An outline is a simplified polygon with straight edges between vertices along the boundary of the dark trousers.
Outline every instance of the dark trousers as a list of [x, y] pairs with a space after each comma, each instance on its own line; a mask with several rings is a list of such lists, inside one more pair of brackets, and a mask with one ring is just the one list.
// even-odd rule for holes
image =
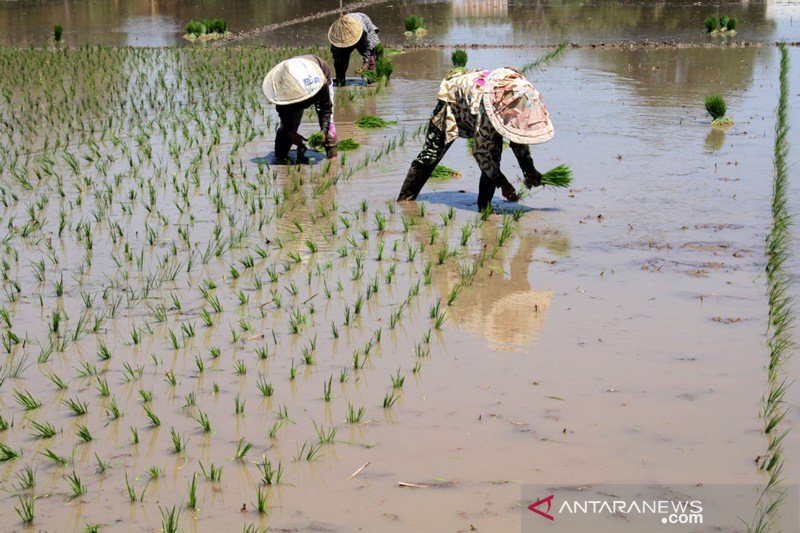
[[294, 106], [294, 108], [283, 110], [279, 113], [280, 123], [276, 133], [275, 144], [275, 156], [279, 158], [286, 158], [293, 143], [292, 139], [299, 129], [305, 109], [300, 106]]
[[[429, 124], [423, 148], [412, 163], [399, 193], [398, 200], [415, 200], [433, 171], [453, 143], [447, 142], [445, 132], [434, 123], [432, 118]], [[485, 209], [491, 201], [498, 185], [482, 172], [479, 183], [478, 206], [480, 210]], [[446, 104], [440, 100], [433, 112], [433, 116], [437, 115]]]

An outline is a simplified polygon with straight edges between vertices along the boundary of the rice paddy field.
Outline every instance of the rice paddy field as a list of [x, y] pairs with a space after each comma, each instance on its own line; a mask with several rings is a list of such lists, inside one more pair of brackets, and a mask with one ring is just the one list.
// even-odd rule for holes
[[[311, 52], [331, 61], [323, 40], [332, 15], [257, 33], [258, 28], [337, 8], [339, 3], [209, 2], [189, 9], [123, 0], [119, 5], [19, 1], [0, 3], [0, 323], [0, 517], [6, 531], [521, 531], [524, 485], [621, 484], [750, 484], [772, 489], [800, 483], [798, 359], [792, 358], [793, 282], [798, 268], [791, 217], [798, 211], [797, 142], [784, 130], [800, 122], [796, 2], [724, 2], [723, 10], [739, 18], [739, 44], [714, 41], [701, 27], [710, 4], [657, 3], [405, 2], [361, 7], [379, 24], [384, 42], [398, 49], [391, 81], [335, 89], [335, 120], [340, 139], [352, 139], [351, 150], [312, 165], [270, 166], [277, 115], [259, 89], [265, 72], [283, 59]], [[467, 44], [468, 68], [518, 67], [537, 86], [551, 112], [557, 135], [532, 151], [539, 171], [567, 164], [574, 178], [570, 189], [540, 189], [517, 204], [495, 197], [492, 214], [476, 210], [478, 171], [466, 141], [456, 141], [442, 162], [457, 178], [431, 180], [415, 203], [393, 201], [420, 145], [455, 44]], [[231, 32], [256, 32], [209, 46], [181, 42], [186, 20], [224, 16]], [[740, 531], [775, 531], [768, 499], [742, 511]], [[724, 96], [732, 127], [713, 128], [703, 102], [710, 93]], [[428, 20], [426, 40], [407, 47], [401, 18], [413, 12]], [[519, 187], [522, 175], [509, 150], [504, 151], [503, 171]], [[313, 135], [317, 118], [309, 112], [299, 133]], [[64, 24], [64, 42], [48, 42], [55, 23]], [[384, 119], [383, 128], [358, 127], [368, 115]]]

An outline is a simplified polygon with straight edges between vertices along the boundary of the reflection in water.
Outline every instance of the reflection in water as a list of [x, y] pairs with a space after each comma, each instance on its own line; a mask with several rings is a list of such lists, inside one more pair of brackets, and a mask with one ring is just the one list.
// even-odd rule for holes
[[453, 15], [456, 17], [495, 17], [502, 16], [504, 17], [508, 15], [508, 0], [453, 0]]
[[726, 136], [726, 131], [722, 129], [718, 128], [711, 128], [708, 134], [705, 139], [704, 145], [706, 149], [713, 152], [719, 150], [724, 144]]
[[[721, 2], [680, 0], [649, 2], [626, 0], [617, 1], [467, 0], [435, 1], [418, 0], [403, 2], [388, 2], [363, 9], [381, 29], [382, 40], [389, 44], [404, 42], [403, 18], [412, 13], [423, 17], [428, 31], [427, 42], [450, 44], [553, 44], [565, 39], [577, 43], [632, 40], [708, 42], [709, 38], [703, 31], [703, 20], [710, 15], [726, 14], [737, 17], [740, 23], [736, 40], [795, 40], [797, 31], [791, 20], [800, 16], [800, 5], [774, 2], [728, 1]], [[317, 12], [338, 8], [337, 0], [306, 2], [283, 0], [264, 2], [253, 0], [205, 0], [201, 2], [186, 2], [147, 0], [117, 0], [113, 2], [38, 0], [0, 1], [0, 44], [46, 44], [55, 23], [64, 25], [66, 43], [71, 45], [90, 44], [156, 46], [182, 43], [183, 26], [191, 19], [224, 17], [232, 31], [246, 30], [294, 19]], [[247, 43], [327, 45], [325, 34], [333, 18], [325, 18], [290, 26], [252, 40]]]
[[[513, 351], [529, 346], [536, 341], [545, 323], [547, 312], [553, 297], [551, 290], [538, 290], [531, 285], [530, 268], [537, 249], [545, 249], [558, 256], [566, 255], [569, 250], [569, 240], [561, 234], [551, 232], [544, 234], [534, 234], [522, 235], [510, 240], [499, 257], [508, 254], [505, 261], [488, 261], [471, 285], [460, 292], [453, 306], [447, 307], [446, 303], [449, 292], [461, 279], [458, 269], [459, 262], [465, 266], [473, 264], [474, 256], [454, 261], [448, 266], [439, 267], [432, 279], [432, 284], [439, 293], [447, 312], [448, 320], [465, 330], [479, 335], [487, 340], [492, 350]], [[427, 224], [419, 224], [414, 227], [414, 237], [420, 243], [426, 243], [426, 253], [433, 264], [437, 263], [438, 245], [428, 246], [429, 233]], [[498, 217], [483, 223], [478, 230], [480, 242], [495, 243]], [[417, 204], [411, 203], [398, 206], [409, 216], [416, 212]], [[502, 266], [502, 273], [496, 266]]]

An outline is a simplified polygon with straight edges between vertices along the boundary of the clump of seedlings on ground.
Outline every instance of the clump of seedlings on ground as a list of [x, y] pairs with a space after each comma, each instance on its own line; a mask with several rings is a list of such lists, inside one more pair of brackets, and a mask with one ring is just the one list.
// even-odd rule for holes
[[200, 21], [191, 20], [186, 26], [183, 38], [191, 42], [198, 41], [202, 42], [220, 39], [231, 35], [227, 28], [227, 22], [223, 19], [207, 19]]
[[704, 105], [706, 110], [712, 118], [712, 127], [725, 128], [732, 126], [735, 122], [726, 116], [727, 110], [727, 105], [725, 100], [721, 95], [715, 94], [710, 94], [705, 98]]

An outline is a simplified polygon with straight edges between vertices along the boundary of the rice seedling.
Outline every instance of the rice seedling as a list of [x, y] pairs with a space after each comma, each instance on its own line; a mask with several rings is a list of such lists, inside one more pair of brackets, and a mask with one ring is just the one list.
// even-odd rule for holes
[[263, 493], [260, 488], [257, 488], [257, 500], [256, 507], [257, 511], [261, 514], [265, 513], [267, 509], [267, 497], [266, 493]]
[[202, 462], [198, 462], [200, 467], [203, 475], [206, 480], [210, 482], [214, 482], [218, 483], [221, 481], [221, 477], [223, 468], [214, 465], [214, 463], [211, 463], [207, 471]]
[[239, 397], [238, 393], [234, 399], [235, 414], [243, 414], [245, 411], [245, 401], [240, 399], [240, 395]]
[[400, 375], [400, 368], [398, 367], [396, 374], [390, 375], [390, 379], [392, 383], [393, 389], [398, 389], [403, 387], [405, 377]]
[[264, 454], [261, 461], [257, 465], [262, 475], [261, 484], [266, 485], [276, 485], [281, 483], [283, 472], [281, 461], [277, 463], [277, 466], [273, 466], [270, 460]]
[[304, 442], [302, 446], [298, 448], [293, 460], [296, 462], [303, 460], [312, 461], [316, 460], [320, 458], [322, 444], [318, 443], [314, 443]]
[[23, 409], [27, 411], [36, 409], [41, 407], [42, 403], [37, 399], [33, 397], [31, 393], [27, 390], [23, 393], [14, 388], [13, 396], [17, 402]]
[[189, 485], [188, 496], [187, 507], [193, 510], [197, 510], [197, 506], [196, 483], [197, 475], [195, 472], [192, 477], [191, 481]]
[[49, 422], [45, 422], [41, 423], [30, 419], [29, 424], [32, 430], [31, 437], [35, 439], [46, 439], [55, 436], [57, 432], [54, 426]]
[[132, 367], [127, 361], [123, 363], [123, 381], [128, 382], [138, 381], [142, 377], [144, 370], [142, 366]]
[[154, 413], [148, 404], [143, 404], [142, 406], [148, 419], [149, 419], [151, 426], [155, 427], [159, 427], [161, 424], [160, 418]]
[[399, 397], [396, 395], [395, 390], [393, 390], [385, 395], [382, 404], [384, 409], [391, 408], [395, 404]]
[[184, 438], [174, 429], [176, 428], [170, 428], [170, 437], [172, 445], [172, 449], [173, 453], [179, 453], [185, 450], [186, 446], [188, 442], [188, 437]]
[[[23, 523], [28, 524], [32, 524], [35, 517], [35, 497], [31, 495], [26, 496], [18, 495], [19, 506], [15, 506], [14, 509], [18, 516], [19, 516]], [[60, 41], [60, 34], [58, 39]]]
[[319, 444], [333, 444], [335, 440], [337, 429], [334, 427], [327, 430], [321, 425], [318, 426], [315, 421], [312, 421], [315, 431], [317, 435]]
[[55, 374], [45, 374], [48, 379], [60, 390], [67, 390], [68, 386], [66, 382], [64, 382], [62, 378]]
[[139, 388], [138, 393], [143, 404], [145, 404], [151, 402], [153, 398], [153, 392], [150, 390], [143, 389]]
[[91, 442], [94, 439], [86, 425], [79, 425], [75, 435], [79, 438], [79, 440], [85, 443]]
[[111, 397], [109, 404], [106, 409], [106, 412], [111, 419], [115, 420], [121, 417], [122, 413], [120, 411], [115, 397]]
[[270, 439], [274, 439], [277, 438], [278, 431], [279, 431], [283, 424], [283, 420], [278, 420], [271, 426], [269, 431], [268, 434]]
[[[134, 427], [130, 426], [131, 438], [131, 445], [135, 445], [139, 443], [139, 439], [138, 430]], [[160, 426], [160, 420], [159, 422], [158, 426], [159, 424]]]
[[234, 456], [235, 460], [243, 460], [252, 447], [252, 443], [246, 442], [244, 438], [241, 438], [238, 443]]
[[151, 466], [147, 471], [150, 480], [154, 480], [164, 476], [164, 470], [156, 466]]
[[446, 312], [440, 312], [434, 319], [434, 325], [435, 329], [440, 330], [446, 319]]
[[[66, 457], [60, 456], [48, 448], [45, 448], [45, 450], [39, 453], [54, 463], [59, 466], [63, 466], [67, 464], [68, 460]], [[2, 445], [0, 445], [0, 460], [2, 457]]]
[[76, 498], [86, 493], [86, 488], [83, 484], [81, 479], [77, 475], [75, 471], [73, 470], [72, 474], [63, 476], [63, 477], [67, 482], [69, 487], [72, 492], [72, 499]]
[[169, 509], [159, 506], [162, 518], [161, 525], [161, 529], [166, 533], [177, 533], [179, 523], [180, 511], [176, 511], [175, 505]]
[[74, 416], [81, 416], [85, 415], [88, 411], [88, 403], [75, 399], [64, 399], [61, 403], [71, 411]]
[[103, 474], [110, 466], [110, 461], [103, 461], [95, 451], [95, 457], [97, 464], [95, 471], [98, 474]]
[[211, 424], [207, 413], [203, 412], [202, 410], [198, 410], [198, 415], [195, 419], [200, 426], [203, 432], [211, 432]]
[[25, 465], [21, 471], [16, 473], [17, 481], [14, 485], [15, 489], [19, 492], [32, 489], [36, 486], [35, 471], [30, 465]]
[[353, 424], [359, 424], [361, 421], [365, 412], [364, 407], [361, 407], [356, 411], [352, 403], [349, 403], [348, 408], [347, 415], [346, 419], [348, 423]]

